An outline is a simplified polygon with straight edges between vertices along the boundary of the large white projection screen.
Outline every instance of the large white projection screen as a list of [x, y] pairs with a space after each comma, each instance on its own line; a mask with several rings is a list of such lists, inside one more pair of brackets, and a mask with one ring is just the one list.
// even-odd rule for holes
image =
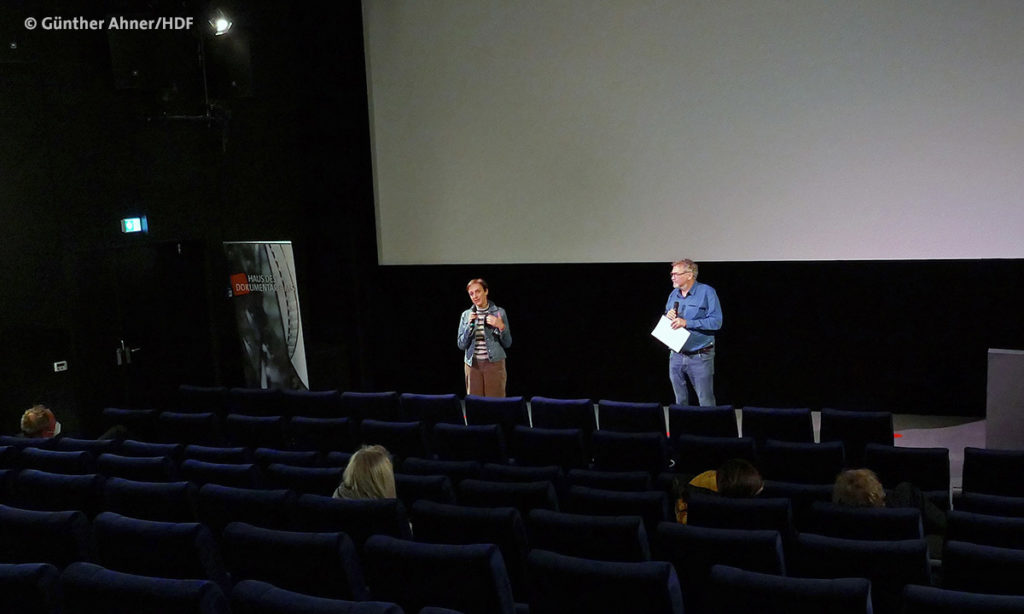
[[1024, 1], [1015, 0], [363, 0], [380, 263], [387, 264], [609, 262], [668, 261], [685, 255], [703, 261], [1022, 258], [1024, 247]]

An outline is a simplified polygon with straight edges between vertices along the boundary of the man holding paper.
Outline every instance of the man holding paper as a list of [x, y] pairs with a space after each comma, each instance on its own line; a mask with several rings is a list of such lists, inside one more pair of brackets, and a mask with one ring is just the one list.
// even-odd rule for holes
[[713, 388], [715, 332], [721, 328], [723, 320], [721, 308], [717, 294], [712, 287], [697, 281], [698, 265], [689, 258], [672, 263], [671, 278], [674, 289], [668, 297], [665, 316], [669, 321], [672, 329], [685, 329], [690, 333], [679, 351], [672, 350], [670, 354], [670, 379], [674, 391], [676, 405], [690, 405], [686, 380], [688, 376], [697, 396], [700, 406], [716, 406]]

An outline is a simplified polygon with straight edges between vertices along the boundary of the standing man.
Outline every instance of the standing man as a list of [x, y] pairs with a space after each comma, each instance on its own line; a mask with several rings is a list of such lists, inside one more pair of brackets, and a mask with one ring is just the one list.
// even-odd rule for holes
[[721, 328], [723, 320], [721, 308], [717, 294], [712, 287], [697, 281], [698, 265], [690, 259], [684, 259], [672, 263], [671, 278], [674, 290], [669, 295], [665, 310], [673, 329], [685, 328], [691, 333], [680, 352], [670, 351], [670, 379], [674, 391], [676, 405], [689, 405], [689, 394], [686, 381], [688, 377], [697, 395], [699, 406], [716, 406], [713, 388], [715, 332]]
[[506, 351], [512, 341], [506, 311], [488, 300], [489, 289], [486, 281], [477, 277], [468, 283], [466, 289], [473, 306], [462, 313], [459, 326], [457, 342], [459, 349], [464, 350], [464, 366], [467, 394], [492, 397], [505, 397], [507, 373], [505, 363]]

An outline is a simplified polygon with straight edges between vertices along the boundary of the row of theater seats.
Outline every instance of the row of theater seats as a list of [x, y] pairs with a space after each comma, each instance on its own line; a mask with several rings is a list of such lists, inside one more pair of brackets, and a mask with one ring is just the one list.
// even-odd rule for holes
[[[90, 521], [83, 511], [35, 511], [0, 505], [0, 563], [46, 562], [59, 568], [89, 560], [116, 571], [147, 576], [209, 580], [228, 593], [239, 580], [255, 578], [298, 593], [336, 599], [396, 601], [411, 612], [432, 604], [467, 612], [509, 612], [515, 603], [528, 603], [533, 611], [573, 611], [592, 598], [595, 605], [581, 611], [671, 612], [673, 590], [679, 592], [688, 612], [720, 612], [719, 595], [708, 590], [711, 567], [724, 564], [760, 574], [826, 579], [855, 577], [869, 579], [874, 612], [898, 612], [906, 584], [927, 585], [933, 580], [917, 510], [857, 509], [820, 506], [820, 533], [791, 535], [763, 526], [772, 501], [697, 499], [691, 502], [691, 525], [659, 522], [648, 536], [643, 518], [594, 505], [587, 515], [533, 509], [524, 517], [516, 508], [455, 506], [420, 500], [411, 507], [411, 527], [402, 505], [395, 501], [344, 501], [308, 496], [300, 497], [288, 518], [266, 513], [267, 501], [235, 489], [206, 485], [200, 493], [210, 493], [209, 509], [221, 507], [220, 516], [205, 523], [152, 521], [104, 511]], [[942, 568], [942, 587], [957, 591], [1020, 595], [1024, 558], [1019, 525], [1001, 527], [997, 518], [952, 512]], [[968, 540], [1000, 539], [1001, 546], [977, 545]], [[657, 608], [636, 606], [655, 596]], [[785, 581], [761, 578], [769, 584]]]
[[[671, 440], [670, 450], [663, 435], [601, 431], [592, 434], [590, 457], [583, 451], [579, 431], [517, 427], [515, 438], [520, 454], [513, 464], [501, 453], [501, 434], [497, 426], [435, 425], [433, 432], [440, 458], [426, 459], [419, 428], [406, 432], [407, 425], [384, 422], [367, 440], [400, 451], [395, 464], [405, 474], [450, 474], [454, 483], [463, 478], [528, 481], [552, 480], [560, 492], [565, 484], [629, 490], [670, 489], [673, 479], [713, 467], [730, 458], [746, 458], [761, 468], [768, 481], [767, 494], [793, 498], [799, 511], [811, 500], [829, 500], [833, 476], [845, 466], [843, 445], [837, 441], [819, 444], [767, 441], [758, 446], [751, 438], [719, 438], [682, 435]], [[245, 487], [293, 488], [305, 493], [330, 493], [348, 459], [349, 452], [212, 446], [141, 442], [132, 440], [32, 439], [0, 437], [0, 468], [29, 468], [58, 473], [99, 474], [143, 481], [189, 480]], [[1024, 471], [1024, 452], [965, 448], [963, 489], [958, 508], [1008, 515], [1024, 515], [1024, 488], [1019, 480], [1006, 478]], [[865, 465], [874, 470], [888, 489], [906, 480], [920, 487], [941, 509], [949, 508], [949, 451], [944, 448], [910, 448], [868, 444], [865, 448]], [[408, 484], [411, 493], [422, 490], [417, 484]], [[486, 464], [487, 476], [480, 470]]]
[[[4, 612], [12, 614], [135, 614], [142, 612], [173, 614], [403, 614], [405, 610], [394, 603], [371, 601], [360, 602], [320, 598], [281, 589], [265, 582], [246, 580], [237, 583], [228, 594], [211, 581], [195, 579], [175, 579], [117, 572], [92, 563], [78, 561], [62, 571], [47, 563], [0, 564], [0, 583], [4, 597]], [[453, 610], [430, 606], [419, 610], [419, 614], [461, 614]]]
[[[479, 424], [501, 424], [507, 434], [517, 425], [545, 428], [578, 428], [587, 434], [599, 428], [624, 432], [661, 432], [715, 436], [735, 436], [739, 435], [733, 406], [703, 407], [670, 405], [667, 410], [658, 402], [626, 402], [610, 400], [568, 399], [534, 396], [527, 401], [526, 397], [491, 398], [467, 395], [463, 403], [456, 394], [435, 395], [389, 392], [354, 392], [273, 390], [182, 385], [179, 390], [178, 411], [189, 413], [213, 413], [222, 417], [231, 413], [258, 416], [295, 416], [329, 418], [347, 417], [353, 420], [422, 421], [430, 425], [436, 422]], [[892, 413], [888, 412], [847, 411], [826, 408], [821, 411], [820, 441], [844, 441], [852, 462], [857, 461], [865, 443], [891, 444], [893, 439]], [[743, 434], [759, 441], [767, 439], [806, 442], [815, 441], [811, 410], [807, 408], [772, 408], [742, 407]]]

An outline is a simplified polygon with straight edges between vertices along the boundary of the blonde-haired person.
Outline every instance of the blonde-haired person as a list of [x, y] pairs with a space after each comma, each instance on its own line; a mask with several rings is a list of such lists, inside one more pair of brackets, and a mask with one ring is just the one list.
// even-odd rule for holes
[[[917, 487], [909, 482], [903, 482], [887, 493], [876, 474], [868, 468], [845, 470], [838, 475], [833, 487], [832, 501], [836, 504], [859, 507], [915, 508], [920, 511], [926, 535], [944, 536], [946, 526], [945, 512], [937, 506]], [[938, 552], [933, 547], [933, 554]]]
[[332, 496], [338, 499], [396, 499], [395, 481], [392, 461], [388, 450], [379, 444], [362, 447], [352, 455], [344, 472], [342, 480]]
[[20, 422], [21, 436], [28, 438], [51, 438], [61, 433], [61, 424], [57, 421], [53, 412], [47, 406], [40, 404], [36, 404], [24, 412]]

